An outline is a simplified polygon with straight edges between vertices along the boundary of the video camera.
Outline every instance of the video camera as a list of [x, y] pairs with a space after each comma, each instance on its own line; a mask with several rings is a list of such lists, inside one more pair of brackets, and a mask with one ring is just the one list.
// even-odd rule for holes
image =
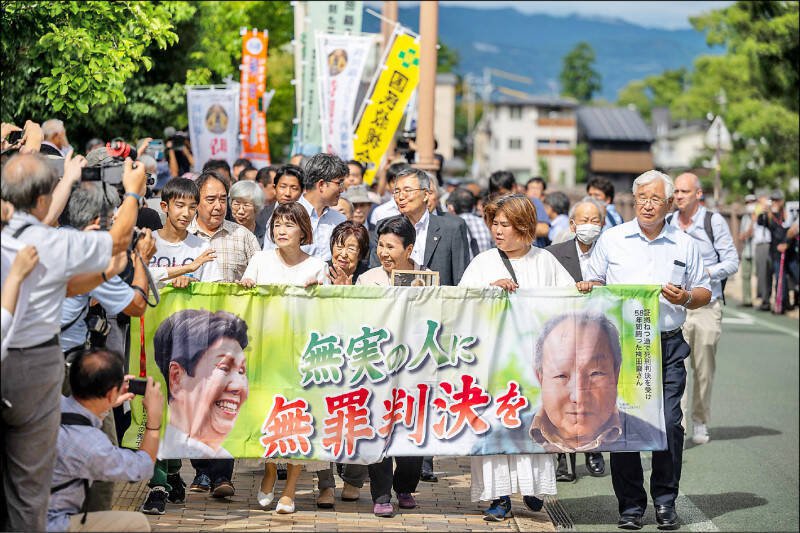
[[164, 132], [164, 136], [168, 142], [171, 141], [172, 143], [172, 149], [176, 151], [182, 151], [189, 137], [187, 132], [182, 131], [178, 131], [173, 127], [169, 127], [165, 128]]
[[[124, 160], [129, 157], [134, 160], [138, 157], [135, 150], [121, 138], [116, 138], [106, 144], [106, 148], [107, 154], [111, 157], [111, 161], [101, 165], [82, 168], [81, 177], [81, 181], [85, 181], [89, 182], [96, 181], [103, 182], [118, 188], [122, 187], [122, 179], [124, 172]], [[155, 185], [155, 176], [147, 175], [147, 188], [150, 189]]]
[[409, 163], [413, 162], [415, 154], [415, 150], [410, 147], [410, 142], [416, 142], [416, 130], [404, 130], [401, 134], [400, 138], [397, 140], [396, 149], [397, 153], [403, 156]]

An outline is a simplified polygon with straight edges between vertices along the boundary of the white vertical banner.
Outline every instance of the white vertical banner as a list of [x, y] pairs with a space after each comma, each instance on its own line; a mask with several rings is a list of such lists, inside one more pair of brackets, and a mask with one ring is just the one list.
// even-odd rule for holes
[[323, 150], [348, 160], [353, 158], [354, 113], [356, 100], [361, 80], [374, 38], [373, 36], [359, 36], [318, 33], [316, 37], [320, 93]]
[[194, 172], [200, 172], [205, 162], [211, 159], [224, 159], [232, 166], [238, 156], [240, 83], [231, 83], [224, 86], [187, 86], [187, 98], [189, 133], [194, 159]]

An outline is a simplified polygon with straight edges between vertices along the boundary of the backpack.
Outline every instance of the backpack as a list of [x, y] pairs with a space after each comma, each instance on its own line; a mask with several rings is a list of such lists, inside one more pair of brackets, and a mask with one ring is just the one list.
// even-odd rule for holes
[[[85, 524], [88, 512], [88, 499], [89, 483], [88, 479], [76, 478], [55, 486], [50, 489], [50, 494], [53, 494], [66, 488], [78, 482], [82, 482], [84, 487], [84, 500], [80, 509], [80, 513], [84, 513], [80, 524]], [[69, 425], [92, 426], [91, 421], [85, 416], [75, 413], [61, 413], [61, 425]]]
[[[720, 260], [720, 254], [714, 246], [715, 240], [711, 221], [714, 213], [707, 209], [706, 210], [703, 223], [703, 228], [711, 243], [717, 257], [718, 263]], [[721, 281], [722, 303], [726, 304], [724, 293], [726, 285], [727, 278], [723, 278]], [[674, 214], [673, 212], [666, 217], [666, 223], [670, 224]]]

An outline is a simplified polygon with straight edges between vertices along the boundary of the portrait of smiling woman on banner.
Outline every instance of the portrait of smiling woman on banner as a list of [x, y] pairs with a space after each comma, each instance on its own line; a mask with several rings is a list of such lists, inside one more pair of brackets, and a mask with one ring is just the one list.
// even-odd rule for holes
[[168, 317], [158, 328], [154, 337], [155, 360], [167, 384], [168, 402], [168, 422], [159, 455], [168, 458], [229, 458], [233, 456], [221, 446], [233, 428], [249, 392], [249, 384], [246, 372], [246, 357], [242, 350], [248, 346], [247, 325], [240, 317], [224, 311], [214, 313], [204, 310], [181, 310]]

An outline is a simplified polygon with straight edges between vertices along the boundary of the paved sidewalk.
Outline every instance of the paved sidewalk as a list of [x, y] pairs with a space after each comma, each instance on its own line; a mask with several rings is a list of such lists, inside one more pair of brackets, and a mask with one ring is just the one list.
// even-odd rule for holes
[[[153, 531], [187, 531], [210, 530], [239, 531], [251, 530], [276, 531], [473, 531], [556, 531], [546, 511], [534, 513], [525, 508], [519, 496], [512, 497], [515, 517], [500, 523], [488, 523], [482, 520], [481, 511], [486, 505], [471, 502], [469, 492], [469, 459], [449, 457], [436, 460], [435, 466], [439, 483], [420, 482], [416, 496], [419, 506], [416, 510], [402, 510], [391, 519], [378, 518], [373, 515], [368, 480], [361, 492], [361, 499], [356, 502], [342, 502], [339, 498], [342, 482], [337, 475], [336, 508], [331, 510], [319, 510], [315, 504], [317, 492], [315, 475], [303, 472], [298, 485], [296, 504], [297, 512], [292, 515], [279, 515], [274, 512], [274, 502], [269, 510], [260, 509], [256, 501], [256, 495], [264, 469], [251, 460], [237, 462], [233, 480], [237, 494], [229, 499], [216, 500], [207, 495], [187, 492], [186, 504], [174, 505], [168, 503], [166, 515], [148, 517]], [[115, 490], [114, 510], [137, 510], [147, 496], [147, 483], [126, 484], [118, 483]], [[184, 461], [182, 476], [188, 485], [194, 476], [189, 461]], [[557, 503], [549, 498], [545, 508], [550, 511]], [[279, 481], [276, 489], [281, 490], [283, 482]]]

